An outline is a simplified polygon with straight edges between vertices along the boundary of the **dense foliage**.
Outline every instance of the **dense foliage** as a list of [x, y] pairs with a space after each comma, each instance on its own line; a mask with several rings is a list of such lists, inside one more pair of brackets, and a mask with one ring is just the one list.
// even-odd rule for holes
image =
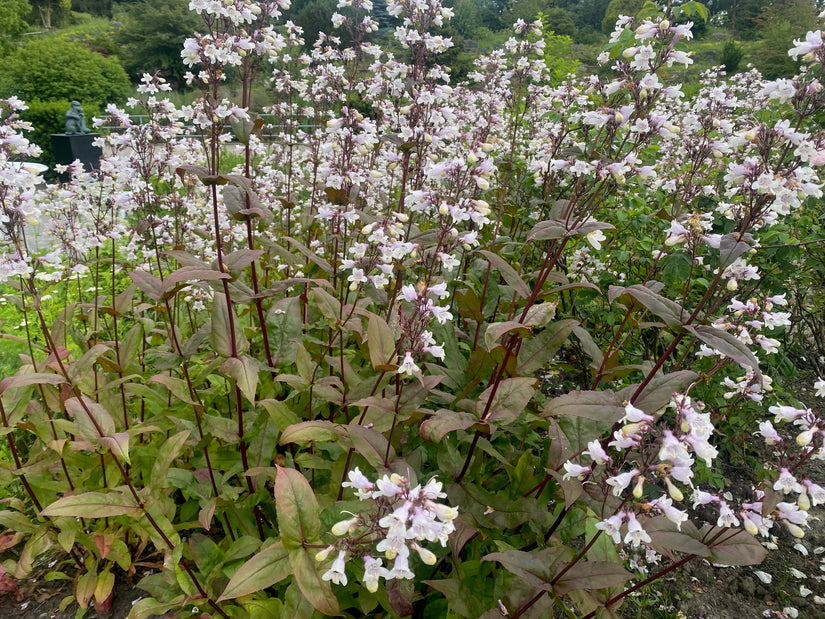
[[56, 38], [47, 38], [32, 41], [7, 56], [0, 67], [0, 96], [16, 96], [27, 99], [71, 101], [75, 99], [92, 104], [102, 104], [125, 101], [130, 91], [129, 79], [122, 67], [114, 58], [107, 58], [90, 51], [80, 44]]
[[[43, 188], [21, 160], [35, 156], [17, 97], [0, 102], [0, 201], [4, 244], [0, 273], [22, 314], [20, 367], [0, 382], [0, 431], [7, 441], [0, 482], [15, 492], [0, 509], [4, 555], [0, 585], [12, 589], [46, 553], [63, 551], [50, 578], [75, 578], [71, 602], [106, 610], [116, 581], [138, 575], [147, 594], [129, 616], [202, 613], [219, 617], [404, 616], [518, 617], [543, 616], [614, 617], [629, 594], [693, 559], [740, 567], [760, 562], [767, 552], [760, 539], [803, 538], [811, 509], [825, 502], [819, 471], [825, 452], [825, 423], [819, 413], [778, 388], [780, 343], [802, 301], [788, 297], [788, 274], [775, 268], [781, 255], [804, 259], [806, 235], [821, 225], [825, 44], [818, 30], [795, 42], [789, 54], [807, 69], [792, 79], [767, 80], [752, 70], [729, 80], [712, 71], [692, 99], [665, 78], [674, 65], [689, 65], [690, 20], [706, 16], [704, 6], [689, 1], [668, 16], [649, 6], [645, 17], [619, 19], [600, 58], [605, 76], [566, 77], [546, 61], [548, 42], [540, 22], [518, 21], [503, 47], [477, 59], [465, 82], [452, 84], [439, 59], [454, 43], [443, 35], [453, 11], [434, 0], [391, 0], [396, 54], [365, 39], [380, 29], [367, 0], [344, 1], [333, 14], [330, 31], [347, 31], [346, 43], [326, 34], [308, 50], [296, 24], [274, 25], [285, 3], [197, 0], [191, 4], [204, 23], [184, 44], [185, 78], [202, 96], [179, 109], [166, 98], [170, 87], [161, 77], [145, 75], [131, 109], [147, 121], [139, 124], [113, 104], [98, 122], [117, 128], [100, 139], [107, 153], [94, 174], [73, 168], [71, 183]], [[724, 490], [718, 461], [734, 448], [732, 436], [742, 439], [756, 475], [752, 487]], [[266, 73], [277, 99], [268, 124], [248, 111], [257, 76]], [[31, 249], [27, 231], [43, 220], [55, 245], [44, 253]], [[242, 84], [238, 101], [223, 99], [221, 85], [230, 78]]]

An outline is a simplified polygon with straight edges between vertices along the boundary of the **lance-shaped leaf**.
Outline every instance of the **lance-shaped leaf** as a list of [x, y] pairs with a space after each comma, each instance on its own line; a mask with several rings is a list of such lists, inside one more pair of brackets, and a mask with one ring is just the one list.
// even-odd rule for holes
[[748, 243], [738, 240], [736, 234], [726, 234], [721, 237], [719, 249], [720, 253], [720, 263], [719, 268], [723, 270], [732, 264], [738, 258], [752, 249]]
[[520, 347], [516, 372], [521, 375], [529, 375], [548, 364], [555, 356], [558, 350], [570, 335], [573, 330], [579, 323], [572, 319], [565, 319], [554, 322], [538, 333], [532, 338], [523, 341]]
[[100, 518], [127, 515], [134, 517], [140, 517], [143, 511], [132, 496], [123, 492], [114, 491], [106, 493], [102, 492], [90, 492], [64, 497], [47, 506], [41, 513], [42, 516], [57, 517], [63, 516], [85, 518]]
[[100, 438], [101, 444], [111, 451], [114, 456], [120, 461], [130, 465], [129, 450], [129, 444], [130, 436], [128, 432], [118, 432], [108, 436]]
[[625, 295], [631, 298], [646, 309], [664, 321], [666, 325], [672, 329], [681, 329], [683, 322], [683, 318], [687, 318], [682, 306], [658, 294], [646, 286], [637, 284], [629, 287], [610, 286], [608, 293], [608, 298], [610, 302]]
[[761, 377], [758, 361], [748, 347], [731, 333], [708, 325], [691, 325], [686, 327], [687, 330], [713, 349], [732, 359], [744, 367], [749, 367], [753, 369], [757, 376]]
[[142, 270], [138, 269], [129, 273], [130, 277], [140, 290], [151, 299], [155, 301], [159, 301], [163, 295], [163, 282], [149, 273]]
[[166, 276], [163, 280], [162, 289], [164, 297], [169, 297], [172, 292], [176, 289], [178, 285], [184, 282], [195, 281], [215, 281], [232, 278], [229, 274], [207, 268], [203, 268], [195, 266], [184, 266]]
[[305, 548], [295, 548], [289, 552], [289, 562], [297, 584], [306, 600], [318, 611], [328, 616], [338, 615], [340, 611], [337, 599], [332, 591], [330, 582], [322, 579], [315, 561]]
[[625, 410], [621, 396], [613, 391], [572, 391], [552, 399], [544, 406], [543, 415], [562, 418], [567, 417], [580, 417], [596, 421], [614, 423], [624, 416]]
[[506, 424], [515, 420], [525, 408], [535, 393], [536, 378], [516, 377], [503, 380], [496, 385], [492, 385], [481, 394], [476, 405], [477, 414], [484, 421], [495, 421], [501, 424]]
[[312, 251], [299, 241], [291, 237], [283, 237], [302, 254], [321, 268], [325, 273], [332, 273], [333, 270], [331, 265], [325, 260]]
[[474, 426], [481, 427], [489, 427], [480, 425], [477, 417], [469, 413], [441, 409], [423, 422], [419, 428], [419, 433], [421, 437], [432, 442], [440, 442], [444, 436], [450, 432], [458, 430], [466, 430]]
[[497, 270], [511, 288], [522, 298], [527, 298], [530, 294], [530, 289], [511, 265], [508, 261], [504, 259], [492, 252], [484, 250], [477, 250], [477, 252], [484, 256], [490, 263], [493, 268]]
[[47, 384], [56, 385], [66, 382], [64, 377], [54, 374], [33, 372], [31, 373], [19, 374], [5, 378], [0, 383], [0, 395], [10, 389], [23, 387], [38, 384]]
[[527, 241], [538, 241], [564, 238], [567, 234], [567, 229], [563, 222], [555, 220], [540, 221], [531, 229], [526, 238]]
[[381, 317], [375, 314], [370, 314], [368, 320], [367, 340], [370, 359], [373, 366], [376, 370], [383, 371], [389, 369], [396, 361], [395, 357], [396, 342], [391, 330], [386, 321]]
[[700, 530], [703, 539], [714, 540], [708, 543], [710, 550], [710, 561], [717, 564], [731, 566], [740, 566], [760, 564], [766, 556], [767, 552], [758, 539], [743, 529], [723, 528], [707, 525]]
[[105, 436], [110, 436], [115, 433], [115, 423], [110, 413], [100, 404], [83, 395], [79, 398], [75, 397], [66, 400], [65, 405], [66, 410], [74, 420], [79, 434], [89, 441], [96, 441]]
[[531, 336], [532, 328], [526, 326], [517, 320], [508, 321], [490, 324], [485, 332], [484, 339], [486, 350], [491, 350], [501, 337], [506, 334], [512, 333], [517, 337], [523, 338]]
[[623, 568], [620, 563], [609, 561], [579, 561], [567, 570], [555, 583], [555, 593], [560, 596], [576, 590], [589, 590], [605, 588], [623, 584], [633, 578], [633, 574]]
[[703, 543], [696, 527], [689, 521], [683, 522], [680, 529], [672, 522], [663, 516], [657, 516], [643, 521], [643, 528], [651, 538], [653, 548], [665, 556], [672, 557], [672, 550], [701, 557], [707, 557], [711, 555], [711, 550]]
[[[652, 415], [669, 403], [674, 393], [682, 392], [699, 377], [697, 373], [687, 370], [682, 370], [675, 372], [655, 376], [648, 384], [634, 405], [645, 412]], [[633, 384], [617, 392], [621, 398], [629, 400], [639, 385]]]
[[561, 546], [554, 546], [532, 553], [516, 550], [510, 550], [489, 554], [483, 557], [482, 561], [494, 561], [499, 563], [513, 574], [524, 580], [526, 584], [549, 592], [552, 591], [551, 581], [554, 575], [569, 561], [573, 558], [574, 552], [572, 548]]
[[213, 347], [221, 356], [228, 357], [233, 356], [232, 343], [232, 332], [230, 328], [230, 311], [232, 318], [236, 348], [235, 354], [240, 354], [246, 351], [248, 347], [248, 343], [233, 308], [228, 307], [225, 295], [217, 293], [214, 297], [211, 318], [210, 341]]
[[225, 360], [221, 368], [222, 372], [236, 381], [239, 388], [244, 396], [254, 405], [256, 395], [259, 375], [260, 365], [257, 361], [245, 355], [239, 357], [231, 357]]
[[283, 544], [288, 549], [302, 548], [304, 542], [312, 543], [317, 541], [321, 527], [319, 515], [319, 509], [316, 498], [305, 477], [296, 470], [277, 466], [277, 474], [274, 485], [274, 494], [279, 530]]
[[251, 558], [238, 568], [231, 578], [217, 602], [233, 599], [263, 590], [285, 579], [291, 572], [291, 565], [288, 558], [289, 552], [279, 540]]

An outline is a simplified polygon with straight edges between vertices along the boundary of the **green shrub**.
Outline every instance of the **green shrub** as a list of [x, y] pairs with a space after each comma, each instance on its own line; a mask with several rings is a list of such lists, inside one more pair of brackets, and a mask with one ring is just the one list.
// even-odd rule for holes
[[728, 75], [732, 75], [736, 72], [741, 61], [744, 56], [744, 50], [741, 44], [737, 41], [731, 39], [726, 42], [722, 50], [719, 60], [719, 64], [724, 67]]
[[45, 38], [32, 41], [9, 56], [0, 67], [0, 96], [5, 97], [15, 95], [27, 101], [36, 99], [45, 100], [78, 100], [85, 105], [125, 101], [130, 91], [130, 84], [126, 72], [114, 58], [107, 58], [91, 51], [77, 43], [54, 38]]

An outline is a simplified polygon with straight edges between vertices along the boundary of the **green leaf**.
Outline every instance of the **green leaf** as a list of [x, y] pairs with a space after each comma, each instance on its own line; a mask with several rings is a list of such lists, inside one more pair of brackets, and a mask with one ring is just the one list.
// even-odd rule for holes
[[185, 430], [167, 438], [158, 451], [153, 463], [150, 478], [150, 484], [153, 488], [158, 489], [164, 486], [171, 463], [177, 458], [190, 435], [190, 431]]
[[225, 295], [221, 294], [214, 295], [211, 317], [210, 342], [215, 350], [223, 357], [233, 357], [232, 342], [232, 334], [230, 330], [230, 310], [232, 313], [236, 346], [235, 354], [240, 354], [248, 350], [248, 342], [240, 327], [238, 317], [234, 314], [234, 310], [228, 307]]
[[490, 324], [486, 330], [484, 336], [485, 348], [490, 351], [502, 336], [509, 333], [514, 333], [515, 337], [525, 338], [530, 336], [532, 332], [531, 328], [516, 320], [509, 321]]
[[317, 542], [321, 527], [319, 515], [319, 509], [316, 498], [305, 477], [296, 470], [277, 466], [277, 474], [274, 485], [274, 494], [279, 530], [283, 544], [289, 550], [301, 548], [305, 542], [310, 543]]
[[[674, 393], [681, 393], [692, 383], [698, 379], [698, 374], [688, 370], [681, 370], [667, 374], [655, 376], [648, 384], [634, 405], [645, 412], [652, 415], [668, 404]], [[638, 386], [631, 385], [617, 393], [623, 399], [630, 399]]]
[[478, 417], [469, 413], [453, 411], [445, 409], [441, 409], [422, 423], [419, 428], [419, 433], [421, 437], [432, 442], [440, 442], [447, 433], [457, 430], [465, 430], [470, 428], [479, 423]]
[[666, 325], [672, 329], [681, 329], [687, 314], [682, 306], [660, 295], [644, 285], [637, 284], [629, 287], [610, 286], [608, 293], [608, 298], [611, 303], [620, 297], [627, 297], [631, 298], [640, 305], [664, 321]]
[[498, 271], [507, 283], [520, 297], [525, 298], [529, 297], [530, 293], [530, 289], [511, 265], [508, 261], [492, 252], [484, 250], [477, 250], [477, 252], [486, 258], [494, 269]]
[[3, 379], [0, 383], [0, 394], [5, 393], [8, 389], [17, 388], [38, 384], [49, 384], [54, 385], [61, 384], [66, 382], [65, 378], [59, 375], [53, 374], [32, 372], [30, 373], [17, 374]]
[[282, 237], [286, 240], [302, 254], [321, 268], [325, 272], [331, 274], [333, 270], [329, 262], [320, 257], [299, 241], [291, 237]]
[[690, 521], [682, 522], [682, 530], [679, 530], [675, 524], [663, 516], [658, 516], [645, 520], [642, 524], [645, 531], [651, 538], [653, 548], [665, 556], [672, 557], [671, 551], [676, 551], [701, 557], [708, 557], [711, 553], [710, 549], [701, 541], [700, 536], [694, 525]]
[[537, 222], [528, 234], [526, 238], [527, 242], [534, 241], [551, 240], [564, 238], [567, 234], [567, 229], [563, 222], [554, 220]]
[[732, 334], [726, 331], [707, 325], [688, 325], [686, 329], [711, 348], [716, 350], [735, 361], [744, 367], [749, 367], [753, 369], [757, 376], [761, 379], [761, 373], [759, 369], [759, 364], [756, 358], [747, 346]]
[[609, 561], [579, 561], [567, 570], [555, 583], [555, 592], [559, 595], [563, 595], [575, 590], [588, 590], [606, 588], [622, 584], [633, 578], [633, 574], [623, 568], [620, 563]]
[[333, 592], [329, 581], [323, 580], [319, 574], [315, 561], [305, 548], [294, 548], [289, 553], [289, 560], [296, 582], [307, 601], [318, 611], [328, 616], [338, 615], [340, 611], [339, 604]]
[[511, 423], [522, 413], [535, 393], [536, 378], [516, 377], [502, 380], [496, 385], [492, 385], [482, 393], [476, 406], [477, 415], [484, 421], [495, 421], [501, 424]]
[[288, 559], [289, 552], [279, 540], [255, 555], [238, 568], [231, 578], [217, 602], [233, 599], [263, 590], [285, 579], [291, 572], [291, 565]]
[[574, 549], [564, 546], [552, 546], [532, 553], [516, 550], [509, 550], [502, 552], [488, 554], [482, 558], [482, 561], [494, 561], [499, 563], [510, 572], [523, 580], [526, 584], [545, 591], [552, 592], [553, 588], [549, 583], [554, 575], [569, 561], [573, 558]]
[[332, 442], [344, 435], [345, 432], [342, 426], [325, 420], [317, 420], [313, 421], [302, 422], [288, 426], [282, 433], [279, 442], [282, 446], [291, 443], [296, 443], [317, 441], [322, 442]]
[[226, 375], [235, 380], [243, 395], [254, 405], [256, 396], [259, 377], [260, 366], [259, 362], [245, 355], [238, 357], [231, 357], [226, 359], [222, 365], [221, 370]]
[[127, 515], [134, 517], [140, 517], [143, 511], [132, 496], [121, 492], [114, 491], [109, 493], [99, 492], [90, 492], [63, 497], [49, 505], [41, 511], [42, 516], [56, 517], [63, 516], [86, 518], [100, 518]]
[[717, 564], [732, 566], [756, 565], [761, 563], [767, 555], [767, 549], [763, 547], [759, 540], [743, 529], [732, 529], [706, 526], [699, 530], [704, 539], [712, 539], [718, 535], [718, 539], [708, 544], [711, 550], [710, 555], [710, 561]]
[[396, 363], [394, 356], [396, 348], [396, 342], [392, 332], [386, 321], [382, 317], [371, 313], [368, 320], [367, 340], [370, 358], [372, 364], [374, 369], [381, 371]]
[[518, 356], [518, 365], [515, 371], [521, 375], [529, 375], [548, 364], [555, 356], [559, 349], [569, 337], [573, 330], [579, 323], [572, 319], [565, 319], [554, 322], [536, 334], [533, 338], [522, 341]]
[[625, 410], [621, 396], [613, 391], [572, 391], [552, 399], [544, 406], [543, 415], [562, 418], [567, 417], [579, 417], [596, 421], [614, 423], [624, 416]]
[[65, 403], [66, 412], [74, 419], [79, 434], [88, 440], [95, 442], [105, 436], [111, 436], [115, 431], [115, 423], [110, 413], [100, 404], [83, 395], [79, 398], [75, 397], [67, 399]]
[[126, 432], [118, 432], [109, 436], [100, 438], [100, 443], [112, 452], [112, 453], [118, 460], [127, 464], [131, 464], [129, 456], [129, 447], [130, 435]]

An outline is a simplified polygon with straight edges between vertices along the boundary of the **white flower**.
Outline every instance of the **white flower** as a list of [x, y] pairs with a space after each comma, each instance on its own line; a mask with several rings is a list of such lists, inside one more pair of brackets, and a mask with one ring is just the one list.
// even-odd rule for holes
[[409, 568], [408, 559], [408, 555], [398, 554], [395, 558], [394, 564], [392, 570], [387, 578], [413, 579], [415, 575]]
[[624, 538], [624, 543], [626, 544], [630, 543], [633, 547], [637, 547], [642, 543], [650, 543], [651, 539], [638, 521], [633, 513], [627, 514], [628, 520], [628, 531]]
[[366, 587], [371, 593], [375, 593], [378, 588], [379, 580], [381, 577], [388, 578], [390, 573], [387, 569], [382, 567], [382, 560], [374, 558], [369, 555], [365, 555], [364, 560], [365, 570], [363, 580]]
[[606, 479], [606, 483], [612, 487], [612, 494], [618, 498], [629, 485], [634, 477], [638, 475], [639, 471], [635, 469]]
[[600, 250], [602, 246], [602, 242], [606, 240], [606, 235], [600, 230], [596, 230], [589, 232], [586, 236], [587, 241], [597, 250]]
[[623, 511], [607, 519], [596, 524], [594, 528], [601, 530], [610, 536], [615, 544], [619, 544], [621, 540], [621, 536], [620, 531], [624, 515]]
[[816, 391], [816, 397], [825, 397], [825, 380], [819, 378], [814, 384]]
[[322, 580], [327, 581], [332, 581], [333, 584], [347, 585], [347, 578], [345, 572], [345, 559], [346, 553], [344, 550], [340, 550], [330, 569], [322, 575]]
[[583, 479], [584, 475], [590, 472], [591, 468], [582, 466], [574, 463], [570, 461], [566, 461], [563, 466], [566, 472], [562, 478], [565, 479], [576, 478], [580, 480]]
[[408, 376], [410, 377], [417, 373], [420, 373], [420, 368], [415, 363], [412, 356], [411, 352], [407, 351], [405, 355], [404, 359], [398, 369], [398, 374], [402, 376]]
[[588, 455], [595, 461], [605, 463], [610, 462], [611, 458], [608, 456], [598, 440], [595, 440], [588, 443], [588, 449], [582, 453], [584, 455]]
[[637, 408], [630, 403], [625, 405], [625, 414], [620, 421], [620, 423], [638, 423], [643, 421], [648, 422], [653, 422], [654, 418], [643, 411]]

